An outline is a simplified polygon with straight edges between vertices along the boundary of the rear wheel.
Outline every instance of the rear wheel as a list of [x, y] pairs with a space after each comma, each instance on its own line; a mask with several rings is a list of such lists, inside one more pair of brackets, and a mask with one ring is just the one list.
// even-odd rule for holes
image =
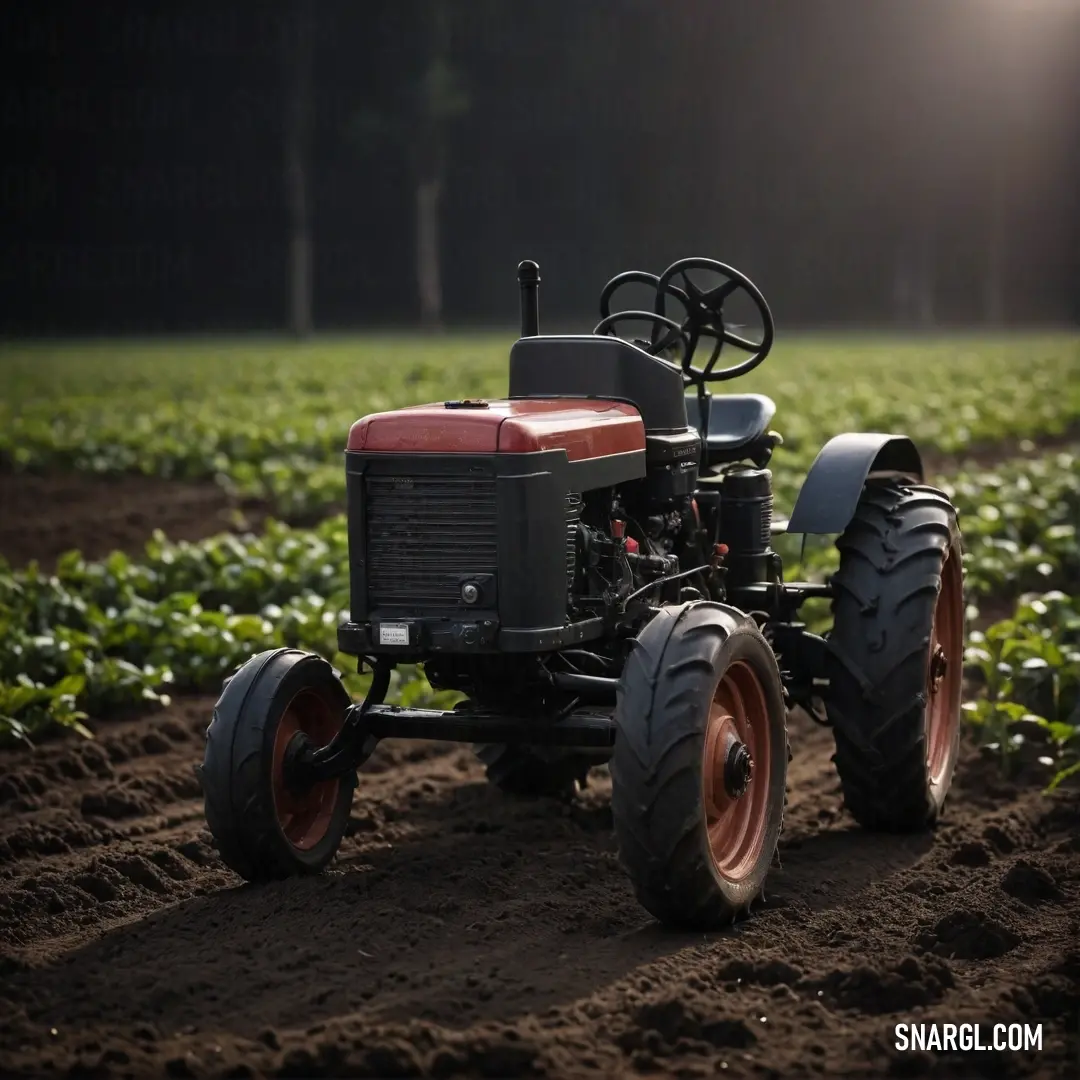
[[832, 580], [834, 625], [828, 636], [829, 717], [835, 730], [837, 766], [847, 808], [863, 827], [892, 831], [917, 830], [937, 821], [953, 777], [959, 745], [965, 610], [962, 580], [962, 550], [955, 510], [942, 492], [927, 486], [885, 481], [867, 485], [851, 523], [839, 539], [840, 567]]
[[787, 764], [786, 713], [775, 656], [753, 621], [733, 608], [709, 601], [664, 608], [640, 633], [621, 679], [616, 716], [619, 728], [611, 764], [613, 818], [620, 856], [642, 905], [664, 923], [685, 928], [711, 928], [728, 923], [760, 894], [782, 828]]
[[223, 862], [250, 882], [321, 871], [335, 855], [347, 825], [355, 781], [353, 774], [297, 789], [287, 781], [286, 760], [305, 741], [317, 747], [328, 744], [341, 727], [351, 699], [330, 664], [317, 655], [284, 648], [253, 656], [226, 683], [209, 727], [201, 772], [206, 818]]

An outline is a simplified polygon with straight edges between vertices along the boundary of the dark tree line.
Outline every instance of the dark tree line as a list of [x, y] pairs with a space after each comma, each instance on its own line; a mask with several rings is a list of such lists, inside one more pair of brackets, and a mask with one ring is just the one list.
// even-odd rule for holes
[[588, 325], [602, 281], [625, 267], [657, 269], [684, 253], [716, 255], [745, 269], [766, 290], [781, 325], [950, 325], [1080, 321], [1080, 8], [1073, 4], [985, 4], [975, 0], [835, 0], [750, 2], [599, 0], [520, 4], [497, 0], [271, 0], [255, 5], [116, 1], [106, 6], [67, 4], [6, 6], [0, 44], [5, 53], [3, 203], [4, 330], [10, 333], [199, 330], [291, 327], [294, 331], [362, 325], [512, 323], [516, 304], [513, 268], [522, 256], [541, 261], [545, 325]]

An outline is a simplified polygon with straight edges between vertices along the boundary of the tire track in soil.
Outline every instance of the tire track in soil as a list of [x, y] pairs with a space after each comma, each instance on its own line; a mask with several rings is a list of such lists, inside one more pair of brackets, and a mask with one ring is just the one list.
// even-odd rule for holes
[[[129, 1075], [552, 1075], [631, 1072], [677, 1076], [850, 1074], [1064, 1075], [1080, 1009], [1080, 798], [1005, 783], [972, 753], [965, 758], [945, 823], [934, 836], [892, 837], [862, 833], [842, 813], [829, 732], [793, 716], [789, 806], [779, 857], [762, 906], [732, 930], [705, 936], [665, 933], [638, 907], [615, 857], [604, 771], [571, 803], [511, 799], [487, 787], [469, 748], [418, 743], [386, 744], [364, 768], [340, 858], [325, 876], [249, 888], [219, 864], [205, 828], [194, 774], [212, 699], [178, 701], [167, 713], [104, 725], [96, 743], [65, 741], [0, 755], [0, 1074]], [[927, 1021], [1044, 1022], [1043, 1054], [899, 1055], [891, 1049], [893, 1023]]]

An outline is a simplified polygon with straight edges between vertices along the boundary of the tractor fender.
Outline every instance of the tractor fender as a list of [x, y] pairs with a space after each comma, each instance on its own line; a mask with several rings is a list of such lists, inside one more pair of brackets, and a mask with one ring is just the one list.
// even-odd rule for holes
[[906, 476], [916, 482], [923, 481], [923, 468], [920, 455], [914, 443], [905, 436], [880, 433], [844, 433], [830, 439], [816, 457], [800, 490], [786, 530], [790, 533], [817, 534], [838, 534], [850, 523], [867, 478], [880, 475]]

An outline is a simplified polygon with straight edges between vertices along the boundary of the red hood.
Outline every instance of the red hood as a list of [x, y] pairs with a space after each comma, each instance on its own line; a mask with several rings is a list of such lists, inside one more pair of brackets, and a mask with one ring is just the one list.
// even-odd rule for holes
[[571, 461], [645, 449], [644, 425], [638, 410], [626, 403], [588, 399], [521, 399], [488, 401], [483, 408], [448, 407], [444, 404], [429, 404], [366, 416], [352, 425], [346, 448], [351, 451], [409, 453], [520, 453], [563, 448]]

